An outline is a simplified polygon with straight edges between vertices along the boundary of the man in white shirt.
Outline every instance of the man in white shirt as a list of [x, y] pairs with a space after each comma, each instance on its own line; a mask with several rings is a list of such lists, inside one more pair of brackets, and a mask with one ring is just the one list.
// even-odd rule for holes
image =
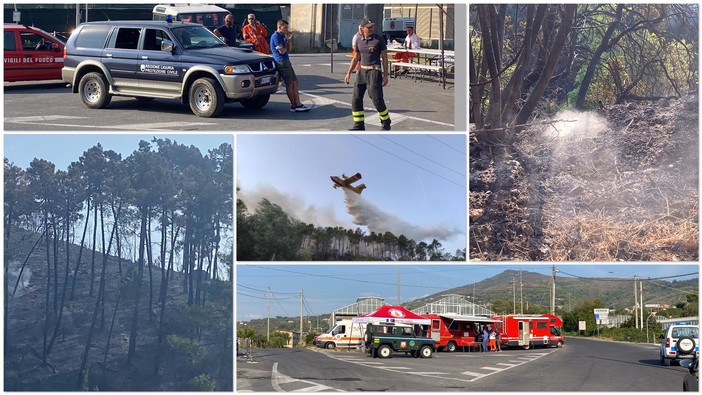
[[[414, 26], [407, 26], [406, 29], [407, 35], [404, 41], [404, 49], [420, 49], [420, 37], [414, 33]], [[408, 63], [411, 57], [416, 57], [417, 54], [409, 52], [397, 52], [394, 57], [396, 59], [403, 62]], [[405, 74], [409, 71], [404, 67], [402, 73]]]

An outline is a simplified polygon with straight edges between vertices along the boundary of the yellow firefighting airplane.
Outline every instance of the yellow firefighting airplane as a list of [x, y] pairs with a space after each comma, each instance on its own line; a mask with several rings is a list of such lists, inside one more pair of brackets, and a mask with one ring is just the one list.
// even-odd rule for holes
[[341, 177], [335, 176], [330, 176], [331, 180], [335, 183], [333, 186], [335, 189], [340, 187], [348, 189], [358, 194], [361, 194], [362, 190], [366, 188], [365, 184], [361, 184], [355, 187], [351, 185], [357, 181], [361, 179], [362, 177], [360, 173], [356, 173], [356, 174], [350, 177], [346, 177], [343, 173]]

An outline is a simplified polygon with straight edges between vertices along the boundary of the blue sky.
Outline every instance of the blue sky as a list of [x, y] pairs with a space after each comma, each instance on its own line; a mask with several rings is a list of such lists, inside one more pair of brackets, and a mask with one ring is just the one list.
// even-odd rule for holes
[[228, 143], [233, 145], [233, 136], [226, 134], [164, 134], [160, 133], [142, 134], [61, 134], [57, 133], [47, 134], [12, 134], [4, 133], [3, 153], [5, 157], [21, 168], [26, 169], [35, 157], [53, 162], [58, 170], [66, 170], [72, 161], [77, 161], [84, 152], [98, 143], [102, 144], [103, 150], [112, 150], [121, 154], [124, 159], [137, 149], [140, 140], [152, 141], [153, 137], [173, 139], [181, 144], [197, 146], [203, 155], [207, 155], [207, 150], [216, 148], [222, 143]]
[[[308, 305], [313, 314], [326, 314], [337, 308], [354, 303], [359, 296], [382, 296], [388, 304], [397, 304], [397, 265], [338, 264], [334, 265], [258, 265], [238, 264], [236, 272], [235, 314], [238, 322], [267, 316], [267, 301], [265, 293], [269, 286], [274, 295], [271, 310], [271, 316], [299, 316], [300, 306], [299, 294], [302, 288]], [[400, 264], [400, 294], [402, 303], [451, 288], [473, 283], [496, 275], [506, 270], [521, 270], [551, 275], [551, 264], [526, 263], [522, 265], [499, 264], [469, 265]], [[678, 265], [672, 264], [647, 265], [643, 264], [556, 264], [557, 269], [561, 271], [557, 276], [562, 277], [576, 276], [587, 277], [630, 278], [635, 275], [647, 278], [654, 278], [693, 273], [696, 275], [676, 278], [682, 280], [698, 277], [699, 268], [697, 264]]]
[[265, 197], [284, 208], [298, 219], [321, 226], [342, 226], [355, 230], [351, 215], [347, 213], [344, 201], [344, 193], [339, 189], [333, 189], [330, 176], [351, 175], [360, 172], [363, 178], [356, 184], [365, 183], [367, 187], [361, 195], [369, 202], [412, 226], [455, 230], [453, 236], [441, 241], [445, 251], [453, 253], [466, 247], [466, 135], [447, 134], [443, 135], [357, 135], [345, 134], [323, 135], [244, 134], [237, 136], [237, 183], [241, 190], [239, 194], [249, 208]]

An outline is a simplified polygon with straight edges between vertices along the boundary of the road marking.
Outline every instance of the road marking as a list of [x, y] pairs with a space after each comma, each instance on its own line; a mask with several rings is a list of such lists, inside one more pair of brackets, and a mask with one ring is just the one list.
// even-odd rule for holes
[[5, 118], [6, 122], [19, 123], [33, 123], [45, 121], [52, 121], [72, 119], [82, 119], [87, 117], [74, 116], [58, 115], [48, 115], [44, 116], [29, 116], [21, 117]]
[[[310, 381], [307, 380], [297, 379], [291, 377], [283, 374], [278, 371], [278, 362], [274, 362], [272, 369], [271, 382], [273, 387], [276, 392], [313, 392], [328, 391], [345, 392], [345, 391]], [[280, 384], [298, 383], [296, 382], [310, 384], [311, 386], [303, 388], [293, 389], [289, 391], [284, 390]]]
[[[502, 372], [525, 364], [555, 352], [557, 349], [544, 353], [529, 354], [523, 357], [515, 357], [521, 360], [510, 360], [511, 363], [496, 362], [500, 367], [485, 366], [479, 368], [488, 371], [484, 373], [465, 371], [460, 374], [463, 376], [469, 376], [464, 378], [446, 376], [448, 372], [414, 372], [409, 370], [412, 368], [397, 366], [391, 366], [387, 365], [390, 361], [381, 362], [369, 361], [346, 355], [333, 355], [336, 354], [312, 349], [316, 352], [322, 353], [331, 358], [346, 362], [368, 367], [405, 374], [409, 374], [427, 377], [441, 378], [443, 380], [451, 380], [463, 382], [474, 382], [488, 376]], [[452, 354], [452, 357], [463, 357], [463, 355]], [[505, 357], [510, 357], [515, 358], [514, 356], [505, 355]]]
[[89, 119], [89, 117], [82, 117], [55, 115], [49, 115], [47, 116], [31, 116], [25, 117], [5, 118], [5, 122], [20, 124], [40, 124], [44, 126], [54, 126], [59, 127], [82, 128], [120, 130], [186, 130], [190, 128], [205, 126], [216, 125], [215, 123], [201, 122], [179, 122], [143, 123], [120, 125], [101, 126], [81, 124], [63, 123], [59, 121], [66, 120]]
[[[408, 119], [418, 121], [444, 126], [452, 128], [456, 128], [454, 124], [425, 119], [406, 115], [402, 115], [395, 113], [391, 110], [390, 112], [393, 123], [394, 124], [401, 122]], [[325, 98], [321, 96], [315, 95], [305, 91], [300, 91], [299, 93], [313, 98], [319, 100], [323, 100], [330, 104], [340, 104], [351, 108], [351, 104], [341, 101], [333, 99]], [[376, 126], [380, 125], [380, 121], [378, 119], [377, 124], [372, 122], [378, 117], [374, 117], [372, 118], [367, 118], [366, 123], [372, 124]], [[369, 107], [364, 107], [364, 111], [378, 112], [374, 109], [376, 108]]]

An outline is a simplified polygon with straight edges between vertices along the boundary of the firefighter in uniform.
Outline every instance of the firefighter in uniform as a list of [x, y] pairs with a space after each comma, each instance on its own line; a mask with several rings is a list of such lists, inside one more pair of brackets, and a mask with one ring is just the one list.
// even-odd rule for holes
[[387, 85], [388, 79], [387, 45], [381, 36], [373, 33], [374, 22], [366, 18], [361, 23], [362, 36], [358, 39], [355, 47], [356, 55], [353, 59], [344, 80], [349, 85], [351, 74], [359, 61], [361, 65], [354, 86], [354, 90], [352, 102], [352, 112], [354, 124], [350, 130], [365, 130], [365, 124], [363, 98], [367, 89], [379, 116], [383, 130], [391, 130], [391, 122], [388, 110], [383, 97], [383, 86]]

